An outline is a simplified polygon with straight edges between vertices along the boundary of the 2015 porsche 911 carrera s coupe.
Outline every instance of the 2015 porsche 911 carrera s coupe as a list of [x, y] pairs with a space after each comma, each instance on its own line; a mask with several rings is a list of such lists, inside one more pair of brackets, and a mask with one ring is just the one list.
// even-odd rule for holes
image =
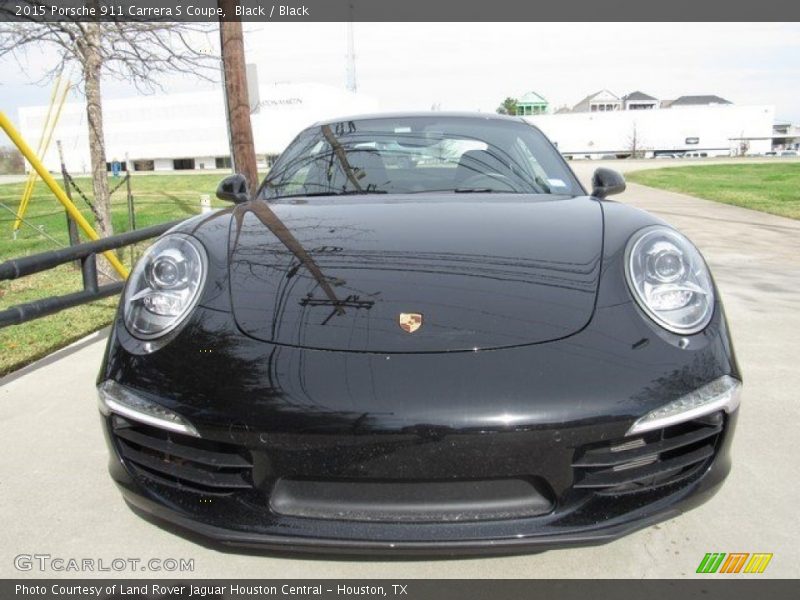
[[224, 543], [319, 552], [488, 552], [604, 542], [677, 514], [706, 500], [719, 488], [730, 469], [729, 453], [742, 384], [720, 299], [703, 257], [687, 238], [654, 216], [605, 198], [626, 188], [620, 174], [598, 168], [589, 195], [545, 135], [519, 117], [429, 113], [357, 117], [316, 124], [298, 134], [252, 196], [241, 174], [222, 180], [217, 195], [234, 203], [228, 208], [186, 220], [156, 241], [140, 259], [126, 285], [98, 380], [100, 408], [112, 458], [110, 469], [126, 500], [139, 512]]

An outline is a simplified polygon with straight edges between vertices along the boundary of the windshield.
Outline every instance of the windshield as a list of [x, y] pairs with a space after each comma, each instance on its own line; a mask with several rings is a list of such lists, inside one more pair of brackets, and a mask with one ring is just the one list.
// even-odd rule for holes
[[312, 195], [395, 194], [434, 192], [448, 193], [493, 192], [532, 194], [579, 195], [583, 193], [573, 175], [554, 148], [538, 130], [521, 121], [473, 117], [449, 117], [426, 116], [353, 120], [314, 126], [303, 131], [289, 146], [276, 162], [262, 186], [261, 197], [267, 199]]

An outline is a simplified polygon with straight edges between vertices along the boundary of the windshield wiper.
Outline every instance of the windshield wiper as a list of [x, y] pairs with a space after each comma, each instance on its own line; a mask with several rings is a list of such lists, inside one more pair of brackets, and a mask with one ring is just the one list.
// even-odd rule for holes
[[383, 194], [387, 194], [388, 192], [384, 190], [347, 190], [343, 191], [310, 192], [306, 193], [294, 194], [287, 195], [275, 196], [274, 199], [279, 199], [301, 197], [337, 196], [344, 195], [360, 195]]
[[499, 190], [492, 188], [455, 188], [453, 191], [456, 193], [519, 193], [512, 190]]

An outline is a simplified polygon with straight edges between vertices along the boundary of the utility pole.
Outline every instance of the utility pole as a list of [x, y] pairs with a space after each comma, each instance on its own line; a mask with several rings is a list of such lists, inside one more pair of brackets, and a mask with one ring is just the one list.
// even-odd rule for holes
[[351, 3], [350, 8], [351, 20], [347, 25], [347, 44], [346, 67], [347, 76], [346, 77], [346, 87], [349, 91], [354, 93], [357, 92], [356, 59], [354, 45], [354, 37], [352, 17], [352, 12], [353, 8]]
[[242, 25], [240, 20], [233, 20], [238, 0], [218, 0], [218, 5], [227, 16], [226, 20], [220, 19], [219, 26], [225, 90], [231, 141], [232, 159], [235, 170], [246, 177], [251, 195], [255, 192], [258, 184], [257, 166], [250, 115], [250, 107], [247, 84], [246, 67], [244, 51]]

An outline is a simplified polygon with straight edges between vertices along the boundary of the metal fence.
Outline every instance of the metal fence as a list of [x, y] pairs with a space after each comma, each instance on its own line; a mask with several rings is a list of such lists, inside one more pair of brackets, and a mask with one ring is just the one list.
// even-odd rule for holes
[[18, 324], [55, 313], [65, 309], [118, 294], [124, 288], [124, 281], [116, 281], [103, 285], [99, 284], [97, 274], [97, 254], [131, 245], [160, 235], [182, 221], [178, 220], [120, 234], [55, 250], [6, 261], [0, 264], [0, 281], [13, 279], [37, 273], [74, 261], [80, 261], [84, 290], [64, 295], [53, 296], [22, 304], [0, 311], [0, 328], [11, 325]]

